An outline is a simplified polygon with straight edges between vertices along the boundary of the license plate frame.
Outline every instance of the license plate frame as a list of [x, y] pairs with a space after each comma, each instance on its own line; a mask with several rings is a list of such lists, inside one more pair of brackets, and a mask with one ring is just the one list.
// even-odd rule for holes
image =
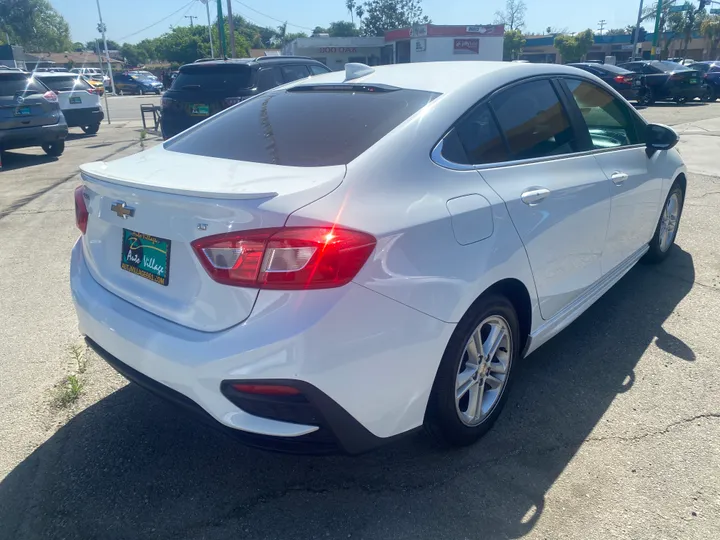
[[192, 104], [190, 114], [193, 116], [210, 116], [210, 108], [208, 104]]
[[27, 106], [18, 106], [15, 110], [14, 114], [16, 115], [14, 116], [29, 116], [32, 114], [31, 107], [26, 105]]
[[694, 85], [698, 84], [698, 81], [700, 81], [696, 78], [692, 78], [688, 80], [690, 85]]
[[69, 99], [69, 103], [72, 104], [78, 104], [82, 103], [82, 101], [81, 97], [77, 96], [71, 96]]
[[162, 286], [168, 286], [170, 270], [171, 240], [154, 236], [123, 228], [121, 246], [121, 269]]

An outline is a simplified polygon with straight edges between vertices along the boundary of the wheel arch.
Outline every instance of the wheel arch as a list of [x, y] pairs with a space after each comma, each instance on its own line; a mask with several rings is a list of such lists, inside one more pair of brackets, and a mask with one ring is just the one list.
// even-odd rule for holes
[[672, 185], [679, 184], [683, 192], [683, 196], [684, 195], [686, 194], [687, 184], [687, 180], [686, 176], [684, 172], [682, 172], [678, 174], [674, 180]]

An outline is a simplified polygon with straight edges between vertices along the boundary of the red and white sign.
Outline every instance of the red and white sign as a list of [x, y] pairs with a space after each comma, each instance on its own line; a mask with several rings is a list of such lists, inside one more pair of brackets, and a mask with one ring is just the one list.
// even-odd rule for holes
[[357, 53], [357, 47], [319, 47], [319, 53]]
[[465, 38], [461, 39], [454, 39], [454, 48], [453, 52], [456, 54], [479, 54], [479, 39], [475, 38]]

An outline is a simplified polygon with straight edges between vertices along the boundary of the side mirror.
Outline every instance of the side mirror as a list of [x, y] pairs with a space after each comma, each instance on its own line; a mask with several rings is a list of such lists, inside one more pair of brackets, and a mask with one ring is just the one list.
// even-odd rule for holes
[[648, 156], [653, 155], [655, 151], [664, 150], [669, 150], [678, 144], [679, 140], [678, 134], [671, 128], [667, 126], [659, 124], [649, 124], [646, 128], [645, 137]]

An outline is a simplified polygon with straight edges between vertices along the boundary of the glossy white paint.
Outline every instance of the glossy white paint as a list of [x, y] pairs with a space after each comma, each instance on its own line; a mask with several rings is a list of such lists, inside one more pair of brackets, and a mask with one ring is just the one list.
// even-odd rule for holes
[[[444, 93], [345, 167], [299, 168], [238, 162], [180, 154], [159, 148], [110, 163], [84, 165], [82, 178], [90, 193], [88, 234], [73, 248], [71, 284], [82, 332], [131, 367], [192, 398], [221, 423], [238, 429], [285, 437], [305, 434], [313, 428], [253, 417], [235, 407], [218, 392], [222, 379], [295, 379], [309, 382], [333, 399], [376, 436], [388, 437], [420, 426], [438, 365], [454, 328], [481, 294], [502, 281], [526, 289], [530, 301], [532, 351], [575, 319], [627, 271], [644, 251], [672, 182], [684, 169], [676, 150], [658, 152], [643, 164], [644, 149], [592, 152], [537, 161], [456, 170], [430, 160], [431, 151], [453, 123], [479, 99], [502, 86], [533, 75], [570, 74], [598, 82], [593, 76], [565, 66], [462, 62], [375, 67], [374, 72], [352, 83], [379, 83]], [[188, 246], [196, 238], [222, 232], [280, 226], [332, 224], [368, 232], [377, 238], [377, 247], [352, 284], [336, 289], [292, 292], [244, 289], [219, 285], [208, 278]], [[125, 227], [173, 240], [170, 285], [164, 288], [119, 270], [120, 231]], [[123, 200], [138, 211], [132, 220], [124, 220], [108, 210], [114, 200]], [[343, 82], [344, 72], [315, 77], [313, 83]], [[617, 186], [611, 178], [617, 171], [629, 175], [623, 186]]]

